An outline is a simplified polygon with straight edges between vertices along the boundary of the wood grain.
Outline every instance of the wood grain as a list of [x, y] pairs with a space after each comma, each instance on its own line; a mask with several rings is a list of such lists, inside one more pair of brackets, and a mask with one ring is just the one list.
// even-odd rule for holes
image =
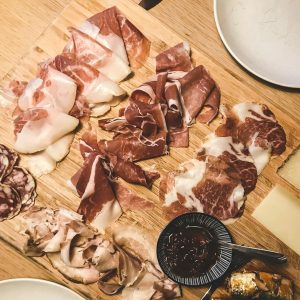
[[[221, 87], [222, 95], [222, 102], [230, 106], [240, 101], [256, 101], [268, 104], [286, 131], [288, 140], [286, 153], [273, 159], [260, 176], [255, 191], [250, 194], [247, 200], [245, 212], [241, 219], [228, 227], [237, 242], [259, 247], [264, 247], [283, 252], [289, 257], [289, 264], [285, 266], [271, 266], [272, 270], [285, 274], [293, 279], [296, 285], [297, 297], [300, 297], [300, 257], [286, 246], [251, 217], [253, 210], [267, 194], [276, 182], [297, 194], [300, 193], [276, 174], [277, 169], [287, 157], [300, 143], [300, 113], [299, 94], [268, 86], [252, 77], [237, 65], [225, 51], [214, 27], [211, 1], [191, 1], [185, 0], [163, 1], [151, 11], [147, 12], [135, 4], [136, 0], [79, 0], [72, 2], [46, 30], [39, 37], [28, 52], [7, 75], [4, 80], [17, 79], [30, 79], [34, 77], [37, 63], [60, 52], [66, 42], [68, 34], [67, 27], [71, 25], [77, 26], [87, 17], [112, 5], [117, 5], [125, 14], [152, 42], [150, 57], [143, 68], [137, 70], [132, 78], [121, 85], [129, 93], [154, 73], [154, 58], [158, 53], [183, 40], [188, 40], [192, 46], [192, 57], [195, 64], [204, 64]], [[23, 257], [21, 253], [11, 248], [21, 249], [22, 241], [18, 232], [18, 218], [0, 224], [0, 236], [3, 240], [0, 244], [0, 250], [6, 251], [10, 250], [0, 269], [0, 279], [27, 275], [27, 270], [32, 270], [33, 276], [57, 281], [78, 291], [88, 299], [96, 299], [96, 295], [100, 295], [100, 299], [119, 299], [119, 296], [109, 297], [98, 292], [96, 285], [84, 286], [72, 283], [65, 279], [56, 271], [52, 269], [48, 261], [44, 258], [31, 259]], [[75, 210], [79, 203], [78, 197], [68, 189], [66, 182], [82, 163], [78, 148], [78, 140], [83, 130], [77, 133], [69, 155], [52, 174], [44, 176], [38, 180], [38, 197], [37, 204], [55, 207], [63, 206]], [[143, 187], [131, 186], [131, 188], [142, 193], [154, 202], [155, 207], [152, 211], [137, 212], [126, 212], [118, 221], [123, 224], [135, 224], [144, 228], [152, 238], [156, 239], [161, 229], [168, 222], [161, 215], [161, 204], [158, 199], [159, 183], [157, 181], [151, 191]], [[190, 131], [190, 147], [186, 149], [171, 149], [170, 155], [142, 162], [142, 166], [156, 165], [161, 172], [173, 170], [179, 163], [192, 157], [201, 144], [201, 140], [221, 122], [219, 117], [209, 126], [195, 124]], [[0, 110], [0, 142], [13, 147], [12, 124], [10, 114], [6, 111]], [[197, 299], [205, 292], [205, 288], [193, 289], [184, 288], [184, 299]], [[97, 128], [97, 120], [91, 120], [89, 124], [96, 129], [100, 138], [110, 138], [109, 134]], [[270, 266], [257, 262], [253, 266], [261, 270], [267, 270]], [[27, 265], [26, 269], [15, 269], [14, 260]], [[116, 116], [119, 107], [113, 109], [107, 116]], [[124, 101], [121, 106], [127, 105]], [[26, 162], [23, 156], [22, 163]]]

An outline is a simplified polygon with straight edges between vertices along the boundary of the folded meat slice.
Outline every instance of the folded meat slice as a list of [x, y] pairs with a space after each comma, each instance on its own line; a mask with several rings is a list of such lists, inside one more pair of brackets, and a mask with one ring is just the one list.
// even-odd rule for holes
[[257, 171], [253, 160], [251, 156], [245, 154], [245, 149], [242, 143], [238, 142], [234, 142], [232, 136], [224, 137], [219, 137], [214, 134], [209, 134], [211, 135], [207, 136], [205, 141], [199, 150], [197, 155], [209, 155], [217, 157], [224, 161], [228, 164], [233, 166], [236, 169], [240, 176], [242, 185], [245, 191], [245, 196], [249, 193], [255, 188], [257, 180]]
[[180, 71], [187, 72], [191, 71], [193, 67], [192, 64], [190, 56], [190, 47], [188, 43], [186, 41], [175, 46], [170, 48], [156, 56], [156, 73], [164, 72], [169, 71]]
[[164, 200], [163, 209], [167, 217], [173, 217], [186, 211], [194, 211], [207, 213], [223, 221], [228, 221], [239, 216], [245, 199], [244, 195], [244, 191], [239, 174], [235, 169], [220, 158], [206, 155], [196, 158], [181, 164], [178, 170], [167, 174], [161, 185], [161, 198]]
[[77, 211], [84, 216], [87, 222], [99, 230], [102, 231], [111, 223], [117, 220], [121, 216], [122, 212], [120, 205], [116, 199], [108, 178], [103, 167], [100, 154], [92, 153], [86, 158], [78, 180], [76, 185], [77, 191], [81, 198], [81, 203]]
[[[184, 115], [184, 119], [186, 124], [190, 124], [197, 116], [201, 115], [201, 111], [205, 105], [207, 100], [216, 87], [217, 88], [214, 80], [210, 76], [206, 70], [203, 66], [198, 66], [178, 80], [180, 84]], [[214, 110], [218, 110], [220, 99], [221, 98], [217, 97], [213, 108]], [[213, 117], [216, 114], [212, 114]]]
[[[118, 21], [114, 15], [114, 10], [108, 9], [91, 17], [85, 21], [79, 26], [79, 30], [85, 33], [114, 52], [117, 55], [126, 63], [129, 64], [129, 63], [124, 43], [120, 30]], [[112, 18], [109, 18], [111, 14], [113, 14]]]
[[133, 129], [126, 128], [126, 133], [121, 133], [116, 136], [113, 140], [100, 140], [99, 145], [100, 149], [102, 149], [106, 152], [114, 154], [120, 158], [131, 161], [135, 161], [147, 159], [167, 154], [168, 149], [166, 143], [166, 132], [160, 132], [153, 136], [148, 138], [144, 137], [141, 130], [137, 128]]
[[32, 108], [22, 113], [14, 120], [16, 135], [15, 149], [19, 152], [24, 153], [33, 153], [44, 150], [64, 136], [73, 131], [78, 126], [79, 120], [65, 113], [49, 108]]
[[24, 81], [12, 80], [12, 81], [5, 85], [0, 86], [0, 107], [7, 108], [9, 108], [16, 103], [21, 94], [23, 93], [28, 83], [29, 82]]
[[139, 211], [145, 210], [149, 210], [153, 208], [154, 206], [153, 202], [139, 195], [132, 190], [117, 182], [113, 182], [113, 189], [117, 199], [121, 206], [123, 211], [125, 212], [128, 210], [141, 210]]
[[47, 67], [43, 68], [39, 75], [39, 77], [30, 81], [22, 94], [19, 98], [18, 103], [18, 107], [23, 111], [36, 107], [52, 107], [59, 111], [66, 113], [69, 113], [74, 105], [76, 94], [77, 87], [75, 83], [72, 78], [48, 65]]
[[71, 77], [76, 83], [78, 87], [77, 94], [77, 98], [81, 97], [89, 104], [92, 115], [95, 105], [102, 103], [106, 103], [110, 106], [115, 106], [114, 102], [119, 98], [125, 96], [126, 92], [114, 82], [94, 68], [86, 63], [80, 62], [76, 60], [74, 55], [59, 55], [55, 57], [55, 65], [58, 70]]
[[240, 103], [234, 106], [231, 111], [224, 109], [223, 115], [225, 116], [225, 123], [217, 128], [216, 131], [217, 135], [222, 136], [232, 136], [236, 139], [242, 142], [252, 157], [257, 170], [259, 175], [269, 161], [272, 155], [280, 155], [285, 150], [286, 144], [286, 136], [283, 128], [277, 121], [274, 115], [265, 104], [253, 103], [249, 103]]
[[129, 66], [117, 55], [108, 48], [98, 42], [92, 38], [88, 35], [74, 28], [69, 28], [72, 35], [72, 40], [74, 44], [74, 53], [78, 61], [85, 63], [90, 65], [96, 69], [100, 72], [104, 74], [113, 81], [118, 82], [126, 78], [131, 72]]

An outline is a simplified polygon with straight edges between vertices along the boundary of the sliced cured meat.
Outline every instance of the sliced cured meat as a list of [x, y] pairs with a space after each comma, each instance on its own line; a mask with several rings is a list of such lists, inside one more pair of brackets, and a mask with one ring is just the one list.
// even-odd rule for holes
[[[179, 212], [181, 213], [179, 204], [184, 207], [183, 210], [203, 212], [211, 215], [221, 220], [225, 221], [237, 217], [239, 214], [244, 202], [244, 189], [241, 183], [239, 174], [235, 169], [219, 158], [208, 155], [193, 159], [180, 165], [179, 170], [168, 174], [163, 185], [169, 189], [162, 191], [164, 202], [163, 209], [167, 211], [167, 215], [175, 215]], [[172, 211], [169, 209], [175, 209]]]
[[18, 98], [23, 92], [28, 82], [24, 81], [13, 80], [6, 86], [0, 86], [0, 106], [4, 108], [8, 108], [12, 106], [16, 102]]
[[151, 158], [167, 154], [166, 136], [166, 132], [161, 132], [150, 138], [147, 138], [143, 136], [141, 131], [135, 128], [135, 132], [129, 131], [123, 134], [118, 134], [116, 138], [112, 140], [99, 140], [99, 147], [108, 153], [112, 153], [121, 158], [125, 160], [134, 161], [142, 160]]
[[78, 86], [77, 94], [77, 98], [80, 97], [84, 99], [89, 105], [91, 110], [93, 110], [95, 105], [101, 103], [108, 103], [113, 106], [112, 102], [126, 94], [127, 93], [114, 82], [91, 66], [87, 64], [78, 62], [73, 55], [58, 55], [55, 59], [55, 65], [58, 70], [68, 75], [75, 81]]
[[12, 172], [6, 177], [5, 178], [3, 182], [4, 184], [8, 185], [18, 192], [22, 205], [25, 206], [28, 204], [31, 204], [34, 200], [35, 195], [36, 197], [35, 191], [36, 185], [34, 180], [27, 170], [21, 167], [17, 167], [15, 166], [12, 170]]
[[150, 201], [140, 196], [131, 190], [131, 189], [127, 188], [121, 184], [116, 182], [113, 183], [113, 188], [117, 199], [121, 206], [123, 211], [132, 210], [141, 210], [152, 209], [155, 205]]
[[180, 81], [181, 93], [183, 100], [183, 104], [184, 118], [186, 123], [189, 124], [197, 117], [204, 106], [211, 93], [214, 89], [216, 85], [214, 80], [210, 76], [206, 70], [203, 66], [198, 66], [177, 81]]
[[126, 63], [129, 64], [127, 54], [122, 36], [120, 31], [119, 24], [116, 17], [114, 9], [108, 9], [104, 11], [93, 16], [84, 22], [80, 25], [79, 30], [85, 33], [113, 51], [117, 55]]
[[92, 224], [96, 228], [101, 231], [102, 231], [111, 223], [118, 219], [122, 213], [121, 207], [116, 199], [102, 164], [101, 157], [96, 153], [92, 153], [85, 159], [85, 167], [83, 168], [77, 183], [77, 191], [81, 198], [81, 203], [77, 211], [84, 216], [88, 223]]
[[108, 162], [114, 176], [120, 177], [126, 181], [130, 183], [138, 184], [143, 185], [147, 187], [151, 187], [153, 182], [160, 177], [159, 173], [154, 171], [147, 171], [143, 170], [140, 166], [130, 161], [122, 159], [115, 155], [111, 153], [107, 153], [104, 155], [108, 158]]
[[[161, 299], [171, 299], [180, 295], [180, 290], [178, 286], [166, 278], [156, 267], [152, 262], [152, 256], [148, 254], [154, 252], [154, 260], [155, 258], [155, 249], [154, 244], [149, 242], [149, 237], [141, 235], [138, 231], [123, 225], [121, 230], [113, 234], [113, 243], [84, 223], [81, 216], [71, 211], [63, 209], [58, 209], [54, 210], [50, 208], [34, 207], [24, 215], [23, 220], [25, 232], [27, 240], [24, 248], [25, 254], [33, 256], [38, 256], [46, 254], [52, 265], [68, 279], [86, 284], [93, 283], [98, 281], [99, 288], [104, 292], [111, 295], [116, 293], [125, 287], [130, 289], [123, 294], [131, 295], [133, 292], [131, 286], [137, 287], [141, 290], [137, 295], [149, 295], [149, 297], [144, 299], [151, 300], [152, 295], [161, 296]], [[147, 285], [141, 284], [141, 279], [147, 278]], [[114, 282], [110, 283], [111, 278]]]
[[283, 128], [276, 120], [274, 115], [266, 105], [255, 103], [241, 103], [234, 106], [231, 111], [225, 110], [223, 114], [225, 115], [225, 123], [217, 128], [216, 131], [217, 135], [222, 136], [231, 136], [235, 139], [242, 142], [245, 147], [252, 157], [257, 170], [259, 175], [269, 161], [271, 155], [280, 155], [285, 150], [286, 142], [286, 136]]
[[211, 155], [219, 158], [236, 169], [240, 176], [242, 185], [245, 191], [245, 195], [251, 192], [255, 187], [257, 180], [257, 171], [253, 161], [252, 157], [244, 153], [245, 149], [242, 143], [234, 142], [231, 136], [227, 137], [219, 137], [214, 134], [210, 134], [206, 139], [206, 140], [200, 149], [197, 155]]
[[126, 78], [131, 72], [131, 71], [127, 64], [118, 56], [108, 48], [98, 42], [92, 38], [88, 35], [74, 28], [70, 28], [74, 45], [74, 53], [78, 61], [85, 63], [90, 65], [96, 69], [100, 72], [104, 74], [113, 81], [118, 82]]
[[[18, 152], [25, 153], [34, 153], [45, 149], [53, 143], [60, 139], [62, 137], [71, 132], [77, 127], [79, 120], [67, 114], [48, 108], [33, 108], [35, 109], [30, 109], [20, 115], [14, 120], [16, 133], [16, 139], [15, 148]], [[32, 137], [36, 137], [33, 140]]]
[[191, 62], [190, 55], [190, 47], [188, 43], [184, 42], [170, 48], [156, 56], [156, 73], [164, 72], [169, 71], [182, 71], [187, 72], [191, 71], [193, 67]]
[[69, 113], [74, 105], [76, 94], [77, 87], [75, 83], [72, 78], [48, 65], [42, 69], [39, 75], [40, 77], [30, 81], [24, 91], [20, 97], [18, 101], [18, 107], [23, 111], [35, 107], [52, 107], [61, 112]]
[[216, 85], [212, 91], [206, 101], [204, 105], [204, 111], [199, 114], [196, 119], [198, 121], [201, 123], [205, 123], [207, 124], [211, 122], [217, 115], [219, 110], [221, 94], [220, 91], [220, 90]]
[[148, 58], [151, 44], [149, 40], [142, 34], [142, 32], [133, 25], [117, 8], [115, 8], [117, 12], [117, 18], [119, 23], [127, 54], [130, 64], [134, 68], [140, 68]]
[[7, 156], [5, 154], [1, 153], [0, 154], [0, 181], [1, 181], [3, 177], [4, 177], [7, 172], [8, 166], [9, 168], [9, 160]]
[[12, 170], [18, 159], [18, 155], [16, 152], [2, 144], [0, 144], [0, 182], [2, 178], [8, 175], [9, 175]]
[[0, 221], [4, 221], [4, 220], [13, 218], [15, 216], [20, 212], [22, 204], [22, 202], [17, 191], [13, 188], [6, 184], [4, 184], [0, 183]]

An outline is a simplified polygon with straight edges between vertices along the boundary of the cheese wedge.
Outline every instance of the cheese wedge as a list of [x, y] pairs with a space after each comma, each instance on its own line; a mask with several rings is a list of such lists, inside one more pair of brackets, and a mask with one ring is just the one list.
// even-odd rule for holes
[[280, 186], [276, 185], [262, 202], [256, 209], [253, 213], [252, 216], [262, 224], [278, 238], [299, 255], [300, 255], [300, 241], [299, 237], [300, 221], [300, 199]]
[[288, 159], [283, 166], [279, 169], [278, 174], [283, 178], [294, 186], [298, 189], [300, 189], [300, 178], [299, 174], [300, 166], [300, 148], [298, 148]]

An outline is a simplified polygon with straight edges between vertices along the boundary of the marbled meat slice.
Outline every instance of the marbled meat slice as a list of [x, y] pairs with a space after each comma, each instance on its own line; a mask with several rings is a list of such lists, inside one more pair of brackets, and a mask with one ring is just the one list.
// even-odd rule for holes
[[[162, 197], [164, 200], [163, 209], [168, 216], [174, 216], [181, 213], [186, 210], [191, 211], [203, 212], [213, 216], [223, 221], [233, 219], [239, 216], [244, 202], [244, 191], [239, 174], [234, 168], [219, 158], [208, 155], [204, 155], [197, 159], [193, 159], [182, 164], [178, 171], [172, 172], [167, 175], [164, 184], [161, 188]], [[167, 188], [167, 190], [163, 190], [163, 187]], [[183, 207], [181, 210], [180, 205]]]
[[172, 47], [161, 53], [156, 56], [156, 73], [164, 72], [169, 71], [182, 71], [186, 72], [191, 71], [193, 67], [192, 64], [190, 56], [190, 47], [188, 43], [184, 42]]
[[121, 206], [123, 211], [132, 210], [141, 210], [152, 209], [155, 205], [150, 201], [139, 195], [130, 189], [121, 184], [117, 182], [113, 182], [113, 188], [116, 196]]
[[35, 190], [36, 186], [34, 179], [29, 172], [25, 169], [21, 167], [17, 167], [15, 166], [10, 174], [6, 177], [4, 179], [3, 183], [8, 185], [13, 188], [17, 191], [20, 197], [22, 204], [22, 206], [29, 206], [33, 204], [35, 196], [36, 196]]
[[20, 211], [22, 206], [22, 202], [18, 193], [14, 188], [9, 186], [10, 185], [0, 183], [0, 221], [3, 221], [7, 219], [10, 219], [17, 215]]
[[219, 158], [236, 169], [240, 176], [242, 185], [243, 185], [245, 192], [245, 196], [249, 193], [255, 188], [258, 176], [256, 168], [253, 160], [251, 156], [245, 154], [245, 149], [242, 143], [233, 140], [232, 136], [224, 137], [219, 137], [214, 134], [210, 134], [205, 141], [199, 150], [197, 155], [211, 155]]
[[1, 144], [0, 145], [0, 180], [6, 176], [9, 175], [12, 170], [18, 159], [18, 154], [14, 151], [10, 149], [8, 149], [5, 145]]
[[255, 103], [245, 102], [247, 103], [240, 103], [236, 105], [230, 110], [224, 109], [223, 115], [225, 116], [225, 123], [220, 126], [216, 129], [216, 134], [219, 136], [231, 136], [236, 140], [240, 141], [244, 145], [248, 152], [252, 156], [259, 175], [270, 159], [271, 155], [280, 155], [286, 149], [286, 135], [283, 128], [277, 121], [274, 115], [266, 105]]
[[91, 153], [86, 159], [80, 174], [76, 185], [77, 191], [81, 198], [81, 202], [77, 212], [84, 216], [87, 222], [91, 224], [100, 231], [102, 231], [111, 223], [117, 220], [121, 216], [122, 212], [121, 208], [115, 196], [102, 164], [102, 160], [100, 155], [96, 153]]

